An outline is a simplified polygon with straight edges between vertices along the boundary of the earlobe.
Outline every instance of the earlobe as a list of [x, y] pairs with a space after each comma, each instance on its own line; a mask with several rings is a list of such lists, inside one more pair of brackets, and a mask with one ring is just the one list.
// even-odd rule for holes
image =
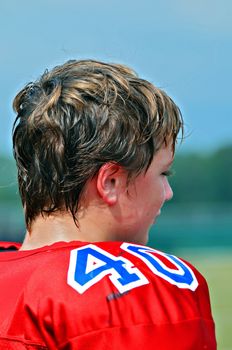
[[98, 193], [104, 202], [110, 206], [115, 205], [117, 202], [119, 194], [121, 191], [121, 183], [122, 171], [121, 166], [116, 163], [105, 163], [99, 170], [97, 176], [97, 189]]

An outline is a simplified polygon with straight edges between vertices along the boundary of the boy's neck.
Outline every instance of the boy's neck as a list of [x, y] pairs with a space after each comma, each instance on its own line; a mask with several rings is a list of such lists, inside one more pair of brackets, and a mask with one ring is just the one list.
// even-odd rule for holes
[[[99, 226], [94, 223], [94, 221], [80, 219], [78, 224], [79, 226], [75, 225], [72, 215], [68, 213], [56, 213], [47, 217], [39, 216], [34, 220], [31, 226], [30, 230], [27, 231], [26, 235], [20, 250], [29, 250], [38, 248], [55, 243], [61, 241], [67, 242], [76, 240], [77, 241], [93, 242], [107, 240], [104, 233], [104, 225]], [[101, 232], [99, 232], [99, 227], [101, 227]]]

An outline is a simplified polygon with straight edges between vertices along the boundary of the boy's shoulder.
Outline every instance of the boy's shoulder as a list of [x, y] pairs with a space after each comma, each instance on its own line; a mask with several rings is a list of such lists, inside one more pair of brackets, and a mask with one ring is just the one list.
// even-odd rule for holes
[[[85, 335], [103, 331], [109, 333], [125, 329], [136, 337], [136, 331], [140, 326], [145, 325], [144, 333], [157, 330], [157, 335], [177, 329], [177, 333], [188, 327], [199, 330], [203, 322], [207, 324], [206, 328], [213, 330], [213, 324], [210, 307], [207, 285], [205, 280], [197, 270], [188, 263], [172, 255], [144, 246], [132, 243], [120, 242], [99, 242], [95, 243], [75, 242], [66, 243], [60, 242], [53, 245], [30, 251], [9, 252], [11, 258], [4, 267], [8, 266], [10, 272], [14, 263], [18, 277], [18, 282], [16, 288], [20, 289], [16, 294], [17, 301], [12, 312], [13, 316], [9, 318], [15, 335], [25, 333], [28, 339], [32, 339], [39, 328], [45, 338], [49, 337], [49, 329], [53, 330], [57, 343], [62, 344], [67, 339], [85, 339]], [[197, 332], [193, 331], [191, 337]]]
[[204, 295], [208, 299], [208, 288], [204, 277], [189, 263], [177, 257], [146, 246], [123, 242], [98, 242], [94, 243], [78, 242], [69, 243], [57, 243], [28, 259], [28, 265], [35, 259], [33, 274], [28, 281], [27, 288], [30, 294], [41, 296], [42, 295], [61, 300], [68, 297], [69, 303], [89, 305], [90, 298], [98, 303], [107, 302], [127, 296], [127, 301], [132, 295], [134, 301], [145, 292], [147, 296], [145, 304], [149, 305], [149, 296], [154, 304], [170, 307], [171, 304], [175, 304], [175, 300], [179, 300], [179, 305], [185, 305], [185, 299], [194, 304], [198, 299], [201, 304]]
[[[58, 242], [48, 246], [33, 250], [4, 253], [0, 254], [0, 261], [8, 260], [16, 263], [18, 267], [22, 266], [26, 267], [26, 273], [30, 270], [30, 275], [28, 279], [28, 285], [41, 285], [41, 288], [45, 288], [54, 287], [54, 284], [60, 284], [73, 290], [80, 296], [90, 292], [103, 284], [108, 286], [109, 290], [114, 290], [119, 293], [129, 292], [143, 286], [155, 285], [164, 288], [171, 288], [175, 291], [182, 292], [187, 291], [196, 292], [200, 285], [206, 285], [204, 277], [189, 263], [171, 254], [168, 254], [147, 246], [133, 243], [121, 242], [97, 242], [93, 243], [74, 241], [72, 242]], [[0, 245], [0, 249], [4, 248], [15, 250], [19, 248], [18, 244], [5, 243]]]

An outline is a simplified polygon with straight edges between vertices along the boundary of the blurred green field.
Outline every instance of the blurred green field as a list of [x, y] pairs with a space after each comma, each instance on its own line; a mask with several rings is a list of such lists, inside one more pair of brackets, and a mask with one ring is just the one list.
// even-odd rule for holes
[[218, 350], [232, 350], [232, 250], [208, 250], [205, 249], [201, 250], [189, 250], [180, 251], [178, 255], [191, 262], [205, 277], [208, 283], [211, 298], [212, 310], [216, 326], [216, 333], [218, 346]]

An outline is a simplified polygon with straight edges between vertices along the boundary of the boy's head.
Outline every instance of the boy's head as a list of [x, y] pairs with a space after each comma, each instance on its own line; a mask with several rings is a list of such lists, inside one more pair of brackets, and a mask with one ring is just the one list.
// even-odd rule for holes
[[181, 115], [177, 106], [165, 93], [147, 81], [139, 78], [132, 70], [125, 66], [94, 61], [77, 61], [73, 60], [44, 73], [38, 81], [28, 84], [16, 97], [14, 101], [14, 108], [17, 114], [13, 131], [13, 139], [14, 155], [17, 163], [19, 187], [22, 202], [25, 208], [26, 222], [28, 227], [39, 214], [45, 215], [60, 210], [69, 211], [75, 220], [82, 195], [88, 182], [96, 175], [101, 167], [106, 163], [119, 164], [128, 174], [128, 181], [148, 169], [154, 156], [163, 146], [171, 142], [174, 152], [177, 134], [183, 127]]

